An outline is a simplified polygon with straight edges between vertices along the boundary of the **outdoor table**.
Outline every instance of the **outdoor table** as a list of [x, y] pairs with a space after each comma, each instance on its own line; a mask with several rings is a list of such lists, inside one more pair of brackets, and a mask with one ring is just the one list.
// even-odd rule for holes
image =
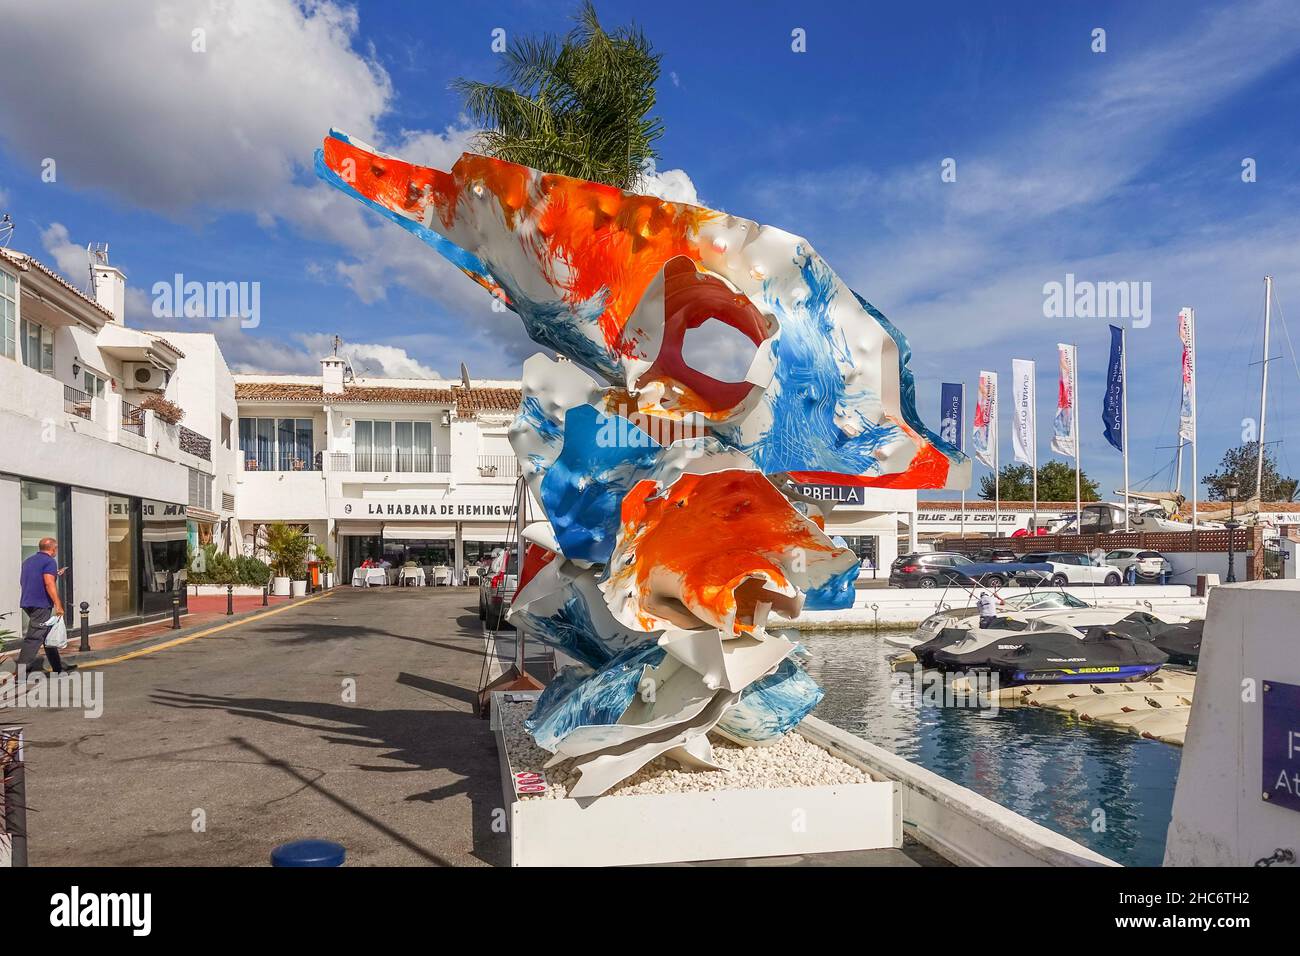
[[366, 577], [367, 569], [363, 568], [356, 568], [352, 575], [351, 585], [354, 587], [366, 586]]
[[403, 585], [413, 582], [418, 586], [423, 586], [425, 583], [425, 573], [423, 569], [419, 567], [402, 568], [400, 580]]
[[386, 569], [380, 568], [371, 568], [366, 570], [365, 577], [366, 586], [387, 586], [390, 582]]

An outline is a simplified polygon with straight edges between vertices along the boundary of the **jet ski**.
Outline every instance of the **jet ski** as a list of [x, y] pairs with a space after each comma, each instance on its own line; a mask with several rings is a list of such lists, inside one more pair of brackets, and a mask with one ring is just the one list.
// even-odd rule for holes
[[977, 616], [962, 615], [957, 626], [943, 627], [937, 635], [913, 648], [916, 664], [943, 672], [964, 671], [989, 671], [997, 673], [1003, 686], [1032, 683], [1127, 682], [1144, 679], [1168, 661], [1168, 655], [1148, 640], [1123, 634], [1099, 623], [1077, 627], [1046, 620], [1016, 616], [995, 617], [990, 627], [979, 628]]
[[[1169, 656], [1170, 663], [1193, 666], [1197, 665], [1204, 622], [1163, 610], [1157, 611], [1140, 605], [1094, 607], [1063, 591], [1039, 591], [1009, 598], [1002, 604], [1003, 620], [1036, 621], [1051, 625], [1062, 625], [1081, 632], [1091, 627], [1105, 627], [1124, 637], [1150, 641]], [[939, 611], [922, 622], [911, 638], [894, 640], [896, 646], [914, 647], [931, 640], [947, 628], [978, 628], [978, 611], [974, 607]]]

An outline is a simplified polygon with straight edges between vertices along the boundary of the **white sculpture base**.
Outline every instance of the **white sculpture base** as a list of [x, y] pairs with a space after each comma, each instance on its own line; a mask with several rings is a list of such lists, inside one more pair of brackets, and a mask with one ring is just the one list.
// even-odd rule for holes
[[608, 795], [590, 800], [519, 798], [514, 791], [514, 772], [503, 726], [495, 719], [504, 695], [493, 694], [492, 711], [502, 774], [503, 794], [509, 814], [512, 866], [614, 866], [777, 856], [868, 849], [895, 848], [902, 845], [902, 826], [896, 782], [786, 788], [719, 790], [695, 793]]

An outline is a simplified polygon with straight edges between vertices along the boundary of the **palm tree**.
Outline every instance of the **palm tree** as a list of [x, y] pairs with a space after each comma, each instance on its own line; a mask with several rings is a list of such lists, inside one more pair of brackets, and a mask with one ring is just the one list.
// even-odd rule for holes
[[460, 79], [453, 86], [463, 95], [467, 112], [484, 127], [474, 144], [480, 152], [522, 165], [628, 189], [634, 187], [645, 161], [659, 157], [652, 145], [664, 132], [659, 117], [646, 117], [654, 107], [661, 59], [639, 28], [624, 27], [611, 34], [602, 29], [592, 2], [585, 0], [574, 29], [566, 36], [522, 37], [511, 42], [503, 55], [504, 85]]

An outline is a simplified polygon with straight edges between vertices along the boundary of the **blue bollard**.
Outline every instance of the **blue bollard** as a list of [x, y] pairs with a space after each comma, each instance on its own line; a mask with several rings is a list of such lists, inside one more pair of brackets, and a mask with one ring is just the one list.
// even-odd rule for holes
[[276, 867], [337, 867], [343, 865], [345, 858], [345, 848], [337, 843], [321, 840], [301, 840], [282, 845], [273, 850], [271, 856], [271, 866]]

